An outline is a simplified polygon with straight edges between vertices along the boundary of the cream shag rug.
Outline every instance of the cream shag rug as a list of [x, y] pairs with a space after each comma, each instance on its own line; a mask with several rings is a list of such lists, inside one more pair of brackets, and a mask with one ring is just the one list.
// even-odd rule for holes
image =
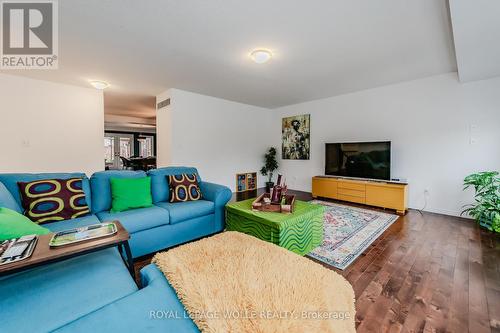
[[337, 332], [342, 333], [355, 332], [355, 316], [354, 293], [350, 284], [341, 276], [335, 272], [285, 249], [238, 232], [226, 232], [178, 247], [155, 255], [153, 262], [162, 270], [180, 298], [190, 316], [202, 332]]

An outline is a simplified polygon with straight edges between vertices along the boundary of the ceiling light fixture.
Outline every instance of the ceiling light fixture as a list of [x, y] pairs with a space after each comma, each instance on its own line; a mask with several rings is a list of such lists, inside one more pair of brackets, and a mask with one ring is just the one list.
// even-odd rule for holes
[[253, 61], [258, 64], [262, 64], [267, 62], [272, 58], [272, 54], [270, 51], [262, 49], [257, 49], [259, 50], [254, 50], [250, 55]]
[[91, 80], [90, 83], [93, 87], [99, 90], [103, 90], [109, 87], [109, 83], [108, 83], [104, 81], [95, 80]]

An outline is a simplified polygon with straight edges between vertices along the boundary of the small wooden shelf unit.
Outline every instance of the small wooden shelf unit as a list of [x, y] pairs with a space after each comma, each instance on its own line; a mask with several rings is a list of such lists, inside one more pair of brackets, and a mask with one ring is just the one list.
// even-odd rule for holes
[[348, 179], [339, 177], [323, 176], [317, 176], [312, 178], [312, 197], [321, 197], [369, 205], [384, 208], [394, 209], [399, 215], [404, 215], [407, 210], [408, 184], [404, 183], [387, 181], [376, 181]]
[[255, 172], [250, 172], [246, 173], [240, 173], [236, 174], [236, 192], [239, 193], [248, 191], [252, 191], [257, 189], [257, 173]]

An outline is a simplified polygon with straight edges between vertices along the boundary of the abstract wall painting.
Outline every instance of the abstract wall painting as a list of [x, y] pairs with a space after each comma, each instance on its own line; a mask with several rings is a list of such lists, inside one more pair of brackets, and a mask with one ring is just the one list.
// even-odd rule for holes
[[310, 160], [310, 114], [296, 116], [286, 117], [282, 119], [282, 159], [301, 160]]

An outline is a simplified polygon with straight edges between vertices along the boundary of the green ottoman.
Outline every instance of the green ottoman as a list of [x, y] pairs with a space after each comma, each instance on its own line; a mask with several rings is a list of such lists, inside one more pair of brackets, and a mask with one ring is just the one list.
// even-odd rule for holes
[[324, 206], [312, 204], [306, 202], [295, 200], [294, 214], [286, 214], [270, 212], [253, 211], [251, 205], [254, 199], [250, 199], [243, 201], [226, 204], [226, 229], [230, 231], [237, 231], [245, 233], [275, 244], [301, 255], [305, 255], [322, 243], [323, 239], [323, 226]]

